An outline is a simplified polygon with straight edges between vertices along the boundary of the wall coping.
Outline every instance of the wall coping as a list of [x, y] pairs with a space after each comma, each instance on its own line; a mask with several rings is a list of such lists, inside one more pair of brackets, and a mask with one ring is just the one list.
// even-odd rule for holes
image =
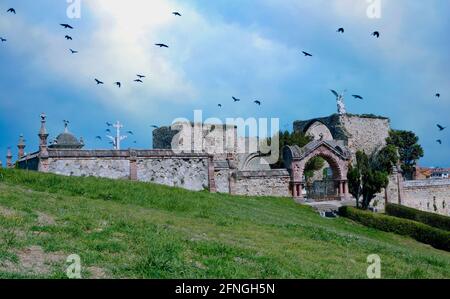
[[[204, 158], [212, 159], [214, 156], [204, 153], [176, 153], [171, 150], [136, 150], [132, 149], [124, 150], [89, 150], [57, 149], [48, 149], [48, 154], [49, 158], [128, 158], [132, 157], [139, 158], [199, 158], [206, 159]], [[25, 161], [35, 157], [39, 156], [39, 152], [27, 156], [18, 161]]]
[[282, 177], [290, 178], [289, 172], [285, 169], [275, 169], [271, 170], [253, 171], [239, 171], [235, 174], [238, 179], [243, 178], [253, 178]]
[[405, 188], [424, 187], [439, 186], [450, 186], [450, 179], [429, 179], [427, 180], [420, 180], [408, 181], [404, 181], [403, 185], [404, 185]]

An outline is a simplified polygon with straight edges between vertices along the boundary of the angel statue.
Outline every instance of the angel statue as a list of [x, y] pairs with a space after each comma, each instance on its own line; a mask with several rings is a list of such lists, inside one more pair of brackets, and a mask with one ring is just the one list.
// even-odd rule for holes
[[338, 112], [339, 115], [343, 115], [347, 113], [346, 110], [344, 100], [344, 96], [345, 90], [342, 94], [338, 94], [335, 90], [331, 90], [331, 91], [336, 97]]

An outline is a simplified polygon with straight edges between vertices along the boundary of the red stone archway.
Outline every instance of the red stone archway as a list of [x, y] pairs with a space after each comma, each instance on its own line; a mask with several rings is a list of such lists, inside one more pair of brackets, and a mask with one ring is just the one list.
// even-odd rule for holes
[[285, 147], [283, 154], [286, 165], [291, 175], [291, 184], [292, 194], [295, 199], [303, 200], [303, 189], [306, 182], [304, 180], [304, 173], [307, 162], [315, 157], [322, 157], [328, 162], [333, 171], [333, 178], [337, 186], [337, 198], [342, 200], [348, 198], [349, 196], [347, 180], [348, 166], [350, 159], [350, 153], [346, 147], [334, 141], [314, 141], [302, 148], [295, 146], [291, 146]]

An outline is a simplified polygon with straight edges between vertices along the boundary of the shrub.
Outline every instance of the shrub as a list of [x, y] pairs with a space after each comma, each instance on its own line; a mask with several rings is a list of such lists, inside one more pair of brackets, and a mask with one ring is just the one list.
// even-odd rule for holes
[[437, 228], [445, 230], [450, 231], [450, 217], [422, 211], [408, 207], [403, 206], [396, 204], [388, 204], [385, 209], [387, 214], [391, 216], [408, 219], [420, 222], [431, 226]]
[[349, 218], [366, 226], [388, 232], [392, 232], [400, 235], [409, 236], [420, 242], [428, 244], [438, 249], [450, 251], [450, 232], [435, 228], [425, 224], [407, 219], [399, 218], [381, 214], [377, 214], [360, 210], [350, 207], [342, 207], [338, 210], [341, 216]]

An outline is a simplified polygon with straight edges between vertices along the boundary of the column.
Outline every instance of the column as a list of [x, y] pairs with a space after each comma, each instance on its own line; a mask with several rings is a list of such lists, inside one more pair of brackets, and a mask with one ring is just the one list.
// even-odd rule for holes
[[6, 155], [7, 162], [6, 160], [7, 168], [11, 169], [9, 168], [13, 168], [12, 160], [12, 156], [11, 149], [12, 148], [8, 147], [7, 156]]
[[19, 141], [17, 146], [18, 148], [18, 158], [19, 160], [25, 156], [24, 152], [25, 146], [25, 141], [23, 137], [23, 134], [21, 134], [19, 138]]
[[46, 130], [45, 126], [46, 120], [46, 116], [43, 112], [40, 116], [41, 118], [41, 127], [38, 135], [39, 137], [39, 163], [38, 170], [41, 172], [48, 172], [49, 168], [49, 164], [48, 159], [49, 157], [47, 145], [47, 139], [49, 135]]

